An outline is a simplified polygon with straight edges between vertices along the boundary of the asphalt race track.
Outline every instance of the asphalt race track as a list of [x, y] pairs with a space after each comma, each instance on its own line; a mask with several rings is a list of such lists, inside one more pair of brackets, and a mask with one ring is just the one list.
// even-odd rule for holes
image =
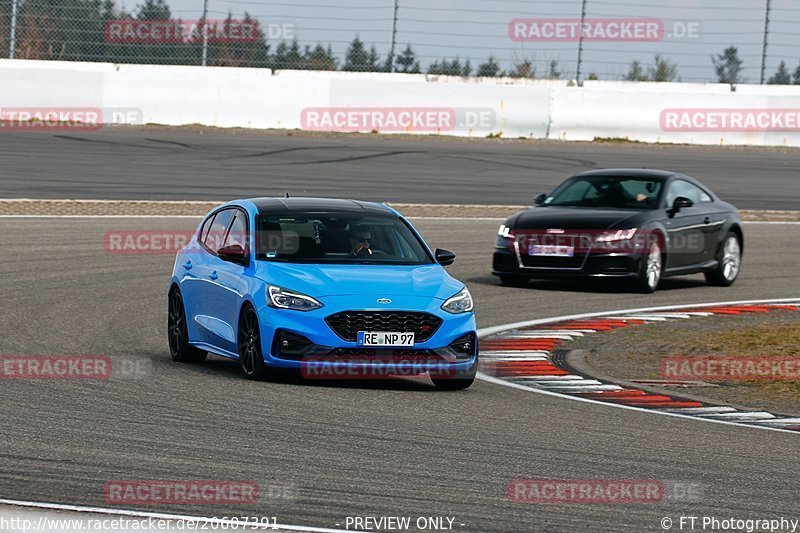
[[[281, 523], [343, 528], [346, 516], [455, 516], [454, 531], [661, 531], [661, 518], [685, 515], [745, 518], [797, 518], [797, 496], [800, 485], [800, 440], [794, 435], [654, 415], [545, 396], [478, 381], [470, 390], [454, 393], [435, 392], [425, 378], [377, 383], [306, 383], [284, 380], [257, 383], [241, 379], [235, 363], [213, 357], [201, 367], [172, 363], [166, 345], [166, 285], [173, 258], [168, 255], [108, 255], [102, 247], [103, 233], [116, 230], [189, 229], [197, 223], [192, 219], [0, 219], [0, 285], [5, 304], [0, 308], [0, 354], [30, 355], [71, 354], [109, 355], [113, 361], [142, 361], [143, 375], [92, 381], [0, 381], [0, 411], [3, 444], [0, 450], [0, 498], [103, 506], [103, 486], [111, 480], [174, 479], [235, 479], [296, 488], [296, 499], [266, 498], [256, 505], [212, 506], [126, 506], [156, 511], [207, 516], [276, 516]], [[460, 256], [449, 271], [467, 282], [477, 302], [480, 327], [546, 316], [658, 305], [797, 296], [796, 244], [800, 238], [800, 224], [747, 224], [743, 275], [731, 289], [706, 287], [699, 276], [665, 281], [655, 295], [619, 294], [620, 285], [536, 282], [527, 289], [502, 288], [489, 274], [491, 248], [498, 221], [426, 220], [416, 222], [431, 245], [452, 248]], [[508, 484], [514, 478], [627, 479], [701, 484], [699, 501], [667, 499], [659, 503], [617, 505], [521, 504], [508, 501]], [[156, 176], [137, 182], [127, 168], [124, 180], [95, 174], [100, 162], [76, 141], [68, 146], [87, 166], [83, 183], [65, 175], [63, 188], [78, 197], [99, 182], [110, 182], [99, 194], [133, 196], [151, 187], [162, 198], [184, 195], [176, 184], [155, 187]], [[8, 180], [9, 164], [4, 164], [3, 194], [35, 195], [37, 183]], [[29, 145], [38, 156], [18, 168], [35, 168], [53, 146]], [[422, 199], [420, 189], [409, 182], [407, 199]], [[215, 196], [211, 180], [194, 193]], [[340, 194], [360, 197], [346, 180]], [[15, 150], [3, 142], [4, 155]], [[67, 174], [81, 172], [64, 164]]]
[[800, 209], [797, 176], [798, 149], [697, 147], [624, 143], [575, 143], [508, 140], [435, 139], [401, 136], [352, 136], [275, 132], [250, 132], [242, 130], [184, 129], [148, 127], [81, 132], [0, 132], [0, 198], [32, 198], [224, 200], [242, 197], [283, 195], [287, 190], [294, 196], [346, 196], [365, 200], [422, 203], [525, 205], [541, 192], [548, 192], [569, 175], [586, 170], [608, 167], [658, 168], [686, 173], [700, 179], [726, 200], [743, 209]]

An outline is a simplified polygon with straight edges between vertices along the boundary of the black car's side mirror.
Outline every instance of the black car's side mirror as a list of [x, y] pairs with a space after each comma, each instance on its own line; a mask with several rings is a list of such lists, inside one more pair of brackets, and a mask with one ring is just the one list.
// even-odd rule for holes
[[548, 195], [544, 194], [539, 194], [541, 195], [536, 196], [533, 201], [535, 206], [539, 206], [543, 205]]
[[447, 266], [453, 264], [456, 258], [456, 254], [448, 250], [442, 249], [435, 249], [435, 258], [438, 263], [443, 266]]
[[677, 212], [684, 208], [688, 208], [694, 205], [693, 201], [691, 199], [684, 197], [680, 196], [675, 198], [673, 202], [672, 208], [673, 212]]
[[217, 251], [217, 254], [219, 258], [225, 261], [241, 264], [246, 264], [247, 262], [245, 251], [241, 245], [237, 244], [233, 244], [222, 248]]

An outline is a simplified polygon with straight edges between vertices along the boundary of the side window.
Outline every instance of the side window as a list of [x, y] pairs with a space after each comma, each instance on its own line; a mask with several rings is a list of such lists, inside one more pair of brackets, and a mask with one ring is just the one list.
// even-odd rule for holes
[[234, 218], [229, 230], [224, 246], [238, 245], [247, 251], [247, 219], [245, 214], [241, 211], [237, 209], [235, 212]]
[[677, 197], [686, 197], [696, 204], [704, 202], [710, 202], [711, 198], [705, 191], [691, 183], [684, 180], [676, 180], [671, 183], [668, 191], [666, 200], [668, 206], [671, 206]]
[[216, 214], [213, 214], [207, 218], [204, 222], [202, 227], [200, 231], [200, 234], [198, 239], [201, 243], [205, 243], [206, 240]]
[[559, 202], [564, 203], [571, 203], [580, 201], [587, 198], [596, 198], [598, 195], [596, 190], [589, 181], [579, 180], [568, 186], [568, 188], [561, 193], [560, 192]]
[[232, 218], [234, 210], [232, 209], [226, 209], [217, 213], [208, 233], [202, 243], [211, 251], [215, 253], [222, 247], [226, 236], [226, 232]]

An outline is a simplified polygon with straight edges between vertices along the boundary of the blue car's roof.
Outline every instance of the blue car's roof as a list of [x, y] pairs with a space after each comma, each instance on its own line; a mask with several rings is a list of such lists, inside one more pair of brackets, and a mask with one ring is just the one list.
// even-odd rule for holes
[[369, 202], [364, 202], [353, 200], [322, 198], [308, 198], [304, 197], [290, 198], [283, 198], [265, 197], [263, 198], [254, 198], [247, 200], [255, 205], [259, 213], [277, 214], [298, 212], [311, 213], [319, 212], [324, 213], [360, 214], [378, 216], [398, 216], [397, 212], [385, 205]]

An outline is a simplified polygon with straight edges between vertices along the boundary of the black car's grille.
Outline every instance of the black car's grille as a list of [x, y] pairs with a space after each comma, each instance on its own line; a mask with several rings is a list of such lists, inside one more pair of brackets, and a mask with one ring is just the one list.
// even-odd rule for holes
[[420, 312], [373, 311], [345, 311], [326, 317], [326, 322], [337, 335], [346, 341], [355, 342], [360, 331], [379, 332], [413, 332], [415, 336], [415, 342], [425, 342], [436, 332], [442, 323], [442, 319], [428, 313]]
[[584, 262], [585, 255], [581, 254], [571, 257], [534, 256], [524, 254], [521, 256], [523, 266], [531, 268], [550, 268], [577, 269], [581, 268]]

